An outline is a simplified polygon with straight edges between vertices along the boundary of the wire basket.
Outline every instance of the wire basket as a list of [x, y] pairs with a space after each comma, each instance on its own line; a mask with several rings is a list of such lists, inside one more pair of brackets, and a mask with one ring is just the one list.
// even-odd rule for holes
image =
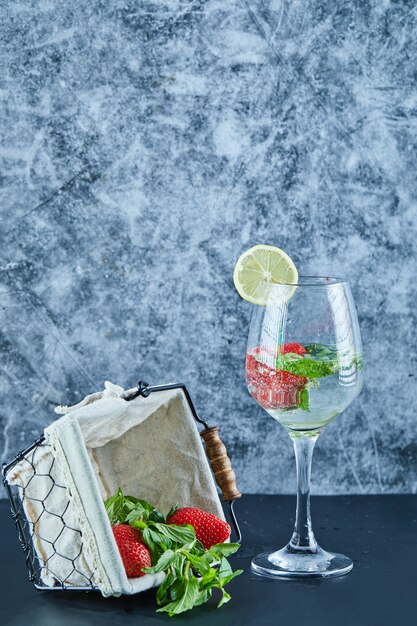
[[[24, 553], [30, 581], [34, 583], [36, 589], [69, 589], [73, 591], [83, 591], [98, 590], [94, 580], [94, 572], [91, 577], [87, 577], [81, 568], [77, 567], [77, 563], [82, 555], [83, 548], [82, 533], [80, 529], [72, 527], [66, 520], [66, 514], [70, 506], [70, 500], [67, 486], [58, 483], [54, 476], [54, 471], [55, 458], [52, 457], [47, 473], [37, 471], [35, 465], [35, 457], [42, 449], [50, 451], [50, 446], [42, 436], [24, 451], [19, 453], [11, 463], [3, 466], [3, 481], [10, 501], [12, 514], [18, 533], [20, 542]], [[53, 541], [44, 537], [38, 532], [40, 516], [53, 516], [61, 520], [62, 526]], [[23, 487], [9, 484], [5, 478], [6, 474], [19, 462], [31, 469], [31, 475]], [[46, 497], [41, 500], [32, 496], [28, 495], [29, 484], [46, 477], [50, 479], [51, 485]], [[68, 572], [65, 578], [60, 577], [54, 570], [53, 561], [57, 556], [68, 561]], [[41, 560], [36, 553], [34, 546], [39, 540], [51, 545], [51, 553]], [[57, 498], [49, 498], [54, 490], [62, 490], [62, 496], [59, 501], [65, 500], [61, 510], [54, 510], [48, 503], [48, 498], [51, 503], [56, 502]], [[74, 554], [60, 552], [59, 545], [65, 537], [65, 545], [71, 544], [77, 547]], [[28, 519], [25, 508], [36, 506], [40, 514], [33, 520]], [[42, 580], [46, 573], [54, 578], [54, 586], [46, 585]], [[82, 585], [74, 585], [69, 582], [76, 575], [86, 580]]]
[[[39, 471], [37, 460], [52, 449], [49, 444], [43, 435], [30, 446], [17, 454], [11, 462], [2, 466], [3, 481], [11, 506], [11, 510], [25, 558], [30, 580], [38, 590], [100, 591], [94, 569], [88, 577], [82, 564], [85, 547], [81, 530], [67, 521], [68, 514], [72, 505], [69, 489], [56, 471], [55, 460], [51, 453], [49, 463]], [[240, 497], [226, 449], [218, 436], [218, 427], [211, 428], [197, 414], [185, 385], [166, 385], [150, 387], [147, 383], [139, 381], [136, 391], [123, 398], [128, 402], [139, 396], [147, 397], [150, 393], [172, 389], [182, 389], [185, 395], [192, 413], [196, 421], [204, 426], [204, 430], [200, 433], [205, 442], [207, 455], [217, 482], [223, 493], [224, 500], [228, 502], [230, 520], [237, 542], [241, 542], [241, 534], [233, 507], [235, 500]], [[39, 530], [41, 518], [49, 517], [61, 522], [57, 528], [56, 536], [47, 538]], [[10, 485], [6, 477], [17, 464], [24, 469], [27, 479], [23, 485]], [[37, 498], [37, 484], [42, 482], [43, 496]], [[59, 560], [61, 575], [54, 570], [54, 563]], [[45, 489], [45, 478], [50, 481], [50, 488]], [[61, 574], [65, 562], [65, 577]], [[42, 552], [38, 549], [42, 543]], [[50, 585], [45, 580], [53, 581]]]

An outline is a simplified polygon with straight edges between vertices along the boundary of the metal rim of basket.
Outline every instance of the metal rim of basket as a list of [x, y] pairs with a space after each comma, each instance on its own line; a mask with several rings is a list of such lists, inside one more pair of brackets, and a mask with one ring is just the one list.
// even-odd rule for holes
[[[14, 495], [12, 488], [6, 479], [7, 474], [18, 462], [23, 460], [34, 450], [45, 443], [45, 437], [43, 434], [29, 446], [15, 455], [11, 462], [2, 464], [2, 479], [10, 504], [12, 516], [16, 527], [29, 573], [29, 579], [38, 590], [57, 590], [90, 592], [99, 590], [90, 579], [90, 586], [79, 586], [71, 585], [63, 581], [52, 587], [48, 586], [41, 581], [39, 571], [35, 566], [38, 558], [34, 551], [32, 536], [27, 537], [28, 533], [24, 530], [25, 516], [17, 502], [18, 495]], [[122, 397], [127, 401], [133, 400], [139, 396], [146, 397], [155, 392], [176, 389], [182, 389], [191, 410], [194, 419], [206, 429], [210, 428], [207, 422], [199, 417], [187, 388], [185, 384], [181, 383], [152, 386], [145, 382], [140, 380], [135, 391]], [[235, 499], [228, 501], [230, 520], [237, 538], [235, 543], [240, 543], [242, 538], [241, 532], [234, 509]]]

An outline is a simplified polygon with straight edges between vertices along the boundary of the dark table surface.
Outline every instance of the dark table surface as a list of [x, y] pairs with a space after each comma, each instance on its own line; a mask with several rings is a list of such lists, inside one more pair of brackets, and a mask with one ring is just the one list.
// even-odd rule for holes
[[295, 499], [288, 496], [245, 495], [236, 506], [245, 538], [237, 556], [230, 558], [234, 566], [246, 571], [228, 586], [233, 600], [217, 611], [215, 600], [184, 615], [173, 618], [155, 613], [155, 589], [136, 596], [104, 599], [98, 593], [38, 592], [28, 580], [22, 553], [6, 501], [0, 501], [1, 555], [0, 626], [64, 626], [146, 624], [191, 624], [224, 626], [267, 625], [278, 624], [296, 626], [405, 626], [417, 624], [417, 496], [407, 495], [323, 497], [313, 497], [313, 519], [317, 538], [323, 547], [348, 554], [354, 561], [354, 571], [345, 577], [323, 580], [262, 580], [250, 572], [250, 556], [266, 549], [282, 547], [288, 540], [292, 529]]

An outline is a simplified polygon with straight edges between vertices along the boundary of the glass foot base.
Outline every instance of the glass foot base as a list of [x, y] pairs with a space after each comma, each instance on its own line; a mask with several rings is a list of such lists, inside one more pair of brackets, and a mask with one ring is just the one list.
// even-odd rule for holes
[[352, 570], [353, 566], [352, 560], [348, 557], [341, 554], [327, 552], [319, 547], [316, 553], [307, 552], [305, 553], [292, 551], [288, 546], [273, 553], [262, 553], [253, 558], [251, 565], [252, 571], [261, 576], [272, 578], [317, 577], [325, 577], [340, 576], [346, 574]]

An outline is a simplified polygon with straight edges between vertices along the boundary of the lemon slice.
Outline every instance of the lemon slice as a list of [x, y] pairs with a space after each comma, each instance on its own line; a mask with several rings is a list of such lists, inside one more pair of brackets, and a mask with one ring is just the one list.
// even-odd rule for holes
[[270, 285], [280, 283], [291, 285], [283, 295], [287, 299], [293, 295], [298, 281], [298, 272], [291, 258], [282, 250], [276, 247], [268, 245], [255, 245], [240, 256], [236, 264], [233, 277], [235, 286], [241, 297], [252, 303], [265, 306], [273, 290], [269, 288]]

